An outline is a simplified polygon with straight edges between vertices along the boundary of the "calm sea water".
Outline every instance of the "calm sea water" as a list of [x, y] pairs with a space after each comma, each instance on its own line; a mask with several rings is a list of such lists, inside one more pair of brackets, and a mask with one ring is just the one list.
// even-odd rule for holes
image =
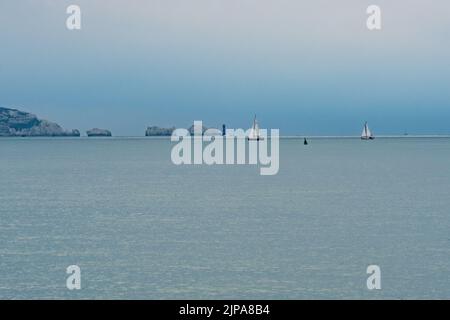
[[[224, 298], [261, 299], [358, 298], [369, 299], [392, 298], [450, 298], [450, 139], [379, 139], [369, 142], [352, 139], [312, 139], [309, 146], [303, 146], [303, 140], [288, 139], [280, 141], [280, 170], [277, 176], [260, 176], [256, 166], [174, 166], [170, 159], [171, 142], [163, 139], [114, 138], [110, 139], [25, 139], [0, 139], [0, 298], [38, 298], [213, 299]], [[380, 265], [382, 275], [382, 291], [369, 291], [366, 286], [366, 267], [371, 264]], [[66, 287], [66, 267], [73, 264], [81, 266], [82, 290], [69, 291]]]

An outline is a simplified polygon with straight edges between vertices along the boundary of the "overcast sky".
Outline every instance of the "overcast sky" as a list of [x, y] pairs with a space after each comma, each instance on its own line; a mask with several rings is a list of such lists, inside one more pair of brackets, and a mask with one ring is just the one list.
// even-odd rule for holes
[[[56, 122], [69, 129], [77, 128], [83, 131], [93, 127], [104, 127], [112, 130], [115, 135], [142, 135], [148, 125], [187, 127], [195, 120], [203, 120], [207, 126], [249, 127], [256, 112], [263, 128], [279, 128], [282, 134], [340, 135], [359, 134], [366, 119], [375, 133], [450, 133], [450, 0], [339, 0], [72, 0], [0, 0], [0, 106], [20, 108]], [[82, 31], [66, 30], [66, 7], [71, 4], [80, 5], [82, 12]], [[382, 31], [369, 31], [366, 27], [366, 8], [372, 3], [382, 8]]]

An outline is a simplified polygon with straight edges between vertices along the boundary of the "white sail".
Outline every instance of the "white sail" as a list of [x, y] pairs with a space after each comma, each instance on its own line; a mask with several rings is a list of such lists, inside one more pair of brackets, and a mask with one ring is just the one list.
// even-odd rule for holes
[[254, 133], [256, 137], [259, 137], [260, 135], [259, 130], [259, 126], [257, 121], [255, 118], [254, 125]]
[[368, 126], [366, 124], [366, 136], [368, 137], [372, 137], [372, 134]]
[[249, 140], [263, 140], [263, 137], [260, 136], [260, 131], [258, 122], [256, 119], [256, 114], [255, 116], [252, 127], [250, 130], [248, 137]]
[[250, 130], [248, 137], [249, 139], [253, 139], [256, 138], [255, 129], [255, 124], [253, 121], [253, 124]]
[[363, 130], [361, 136], [362, 137], [367, 137], [367, 125], [365, 124], [363, 128]]
[[372, 139], [373, 137], [368, 125], [367, 122], [364, 125], [364, 126], [361, 136], [362, 139]]

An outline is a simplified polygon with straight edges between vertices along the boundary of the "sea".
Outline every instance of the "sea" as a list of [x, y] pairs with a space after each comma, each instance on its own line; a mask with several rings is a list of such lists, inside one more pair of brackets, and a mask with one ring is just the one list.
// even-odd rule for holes
[[[307, 147], [300, 138], [280, 139], [280, 171], [274, 176], [261, 176], [258, 165], [174, 165], [171, 160], [172, 141], [164, 138], [0, 138], [0, 299], [450, 299], [450, 138], [381, 138], [370, 141], [347, 138], [310, 138]], [[80, 267], [80, 289], [69, 290], [67, 268], [73, 265]], [[379, 267], [380, 289], [368, 289], [368, 266]]]

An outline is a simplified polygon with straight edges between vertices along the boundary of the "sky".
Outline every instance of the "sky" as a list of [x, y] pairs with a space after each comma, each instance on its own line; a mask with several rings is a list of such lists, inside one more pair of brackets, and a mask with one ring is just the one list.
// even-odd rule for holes
[[[143, 135], [147, 125], [189, 127], [193, 120], [201, 120], [209, 127], [249, 128], [256, 113], [262, 128], [279, 128], [282, 135], [360, 135], [364, 121], [368, 121], [375, 134], [450, 134], [450, 2], [446, 0], [309, 0], [0, 0], [0, 106], [20, 109], [58, 123], [68, 129], [78, 129], [83, 132], [94, 127], [110, 129], [114, 135]], [[372, 4], [380, 6], [382, 14], [382, 30], [370, 32], [366, 26], [366, 8]], [[81, 30], [71, 31], [66, 28], [67, 8], [71, 3], [81, 7]]]

